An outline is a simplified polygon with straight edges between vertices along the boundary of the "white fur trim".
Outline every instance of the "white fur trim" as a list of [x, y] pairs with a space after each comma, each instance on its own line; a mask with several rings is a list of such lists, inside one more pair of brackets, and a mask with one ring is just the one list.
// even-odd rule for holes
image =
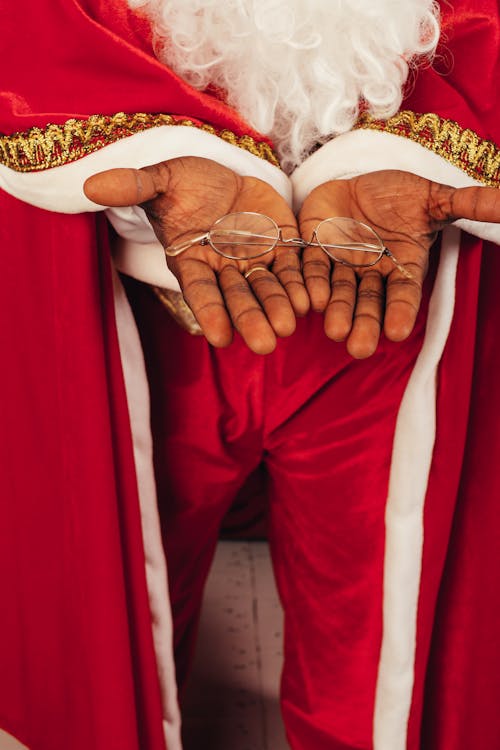
[[103, 210], [103, 206], [98, 205], [87, 199], [83, 191], [83, 184], [88, 177], [101, 171], [119, 167], [139, 168], [181, 156], [198, 156], [214, 160], [242, 175], [254, 176], [267, 182], [275, 188], [286, 200], [290, 200], [291, 192], [287, 177], [279, 169], [268, 162], [201, 129], [189, 126], [178, 125], [156, 127], [120, 140], [69, 164], [38, 172], [19, 173], [0, 164], [0, 187], [15, 197], [37, 207], [62, 213], [77, 213]]
[[455, 302], [455, 283], [460, 243], [460, 231], [454, 227], [447, 227], [443, 232], [440, 263], [431, 298], [424, 342], [404, 394], [398, 414], [393, 449], [386, 513], [386, 536], [384, 570], [383, 635], [376, 694], [374, 721], [374, 750], [407, 750], [407, 729], [413, 692], [417, 615], [423, 548], [423, 515], [428, 480], [436, 432], [436, 389], [437, 369], [449, 334]]
[[153, 638], [162, 700], [164, 732], [166, 744], [169, 750], [182, 750], [180, 731], [180, 713], [178, 705], [173, 652], [173, 628], [169, 600], [166, 564], [161, 537], [153, 465], [152, 439], [149, 422], [149, 393], [142, 349], [132, 313], [123, 288], [116, 273], [114, 275], [114, 289], [116, 322], [132, 433], [135, 463], [139, 494], [141, 520], [145, 557], [146, 577], [151, 615]]
[[[482, 185], [481, 183], [430, 150], [406, 138], [383, 132], [359, 129], [343, 134], [325, 144], [307, 159], [297, 168], [292, 176], [295, 209], [298, 210], [311, 190], [326, 181], [336, 179], [346, 179], [366, 173], [387, 169], [403, 170], [443, 184], [459, 187]], [[477, 222], [463, 219], [454, 223], [461, 229], [484, 240], [500, 243], [500, 224]]]
[[141, 243], [119, 237], [113, 246], [113, 253], [114, 265], [120, 272], [146, 283], [180, 292], [180, 286], [176, 278], [167, 266], [165, 254], [161, 245], [157, 240], [150, 243]]

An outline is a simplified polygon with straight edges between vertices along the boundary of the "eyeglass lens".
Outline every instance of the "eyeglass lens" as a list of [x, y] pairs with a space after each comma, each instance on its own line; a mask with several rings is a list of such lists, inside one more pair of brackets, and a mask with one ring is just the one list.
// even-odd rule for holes
[[237, 260], [256, 258], [269, 252], [274, 248], [279, 238], [279, 229], [276, 223], [269, 217], [260, 214], [248, 212], [242, 212], [227, 215], [218, 220], [212, 227], [209, 233], [209, 242], [214, 250], [225, 257]]
[[384, 251], [384, 245], [376, 233], [368, 226], [358, 221], [349, 218], [339, 217], [322, 221], [316, 229], [316, 238], [318, 242], [329, 256], [336, 261], [353, 266], [368, 266], [378, 262]]

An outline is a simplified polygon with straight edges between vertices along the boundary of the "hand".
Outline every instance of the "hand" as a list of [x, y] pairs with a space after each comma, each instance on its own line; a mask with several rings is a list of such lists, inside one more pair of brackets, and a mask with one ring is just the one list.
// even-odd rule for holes
[[[224, 258], [207, 246], [196, 245], [177, 256], [167, 258], [168, 265], [177, 278], [187, 302], [198, 321], [208, 341], [215, 346], [222, 347], [229, 345], [233, 335], [233, 326], [239, 331], [249, 348], [258, 353], [269, 353], [276, 347], [276, 336], [290, 336], [295, 328], [295, 314], [304, 315], [309, 308], [309, 299], [301, 277], [299, 251], [282, 247], [254, 261], [235, 261]], [[211, 160], [195, 157], [182, 157], [140, 169], [115, 169], [100, 173], [88, 179], [84, 186], [85, 193], [93, 202], [109, 206], [142, 205], [158, 238], [164, 247], [180, 243], [208, 230], [215, 221], [225, 214], [240, 211], [263, 213], [273, 218], [281, 228], [285, 238], [298, 237], [298, 229], [294, 215], [282, 197], [266, 183], [253, 177], [242, 177]], [[257, 270], [246, 280], [242, 274], [254, 265], [272, 267], [272, 271]]]
[[436, 183], [407, 172], [388, 170], [366, 174], [347, 180], [338, 180], [325, 183], [313, 190], [305, 200], [299, 215], [299, 222], [303, 239], [310, 240], [314, 229], [320, 221], [328, 217], [343, 216], [354, 218], [371, 226], [402, 265], [410, 272], [412, 278], [406, 278], [385, 255], [374, 267], [353, 269], [332, 261], [320, 248], [309, 247], [303, 253], [303, 271], [312, 306], [316, 311], [325, 311], [325, 332], [334, 341], [347, 340], [347, 350], [355, 358], [366, 358], [376, 351], [382, 327], [387, 338], [393, 341], [402, 341], [410, 335], [415, 323], [421, 300], [423, 281], [427, 272], [429, 251], [439, 232], [445, 225], [459, 218], [500, 222], [500, 192], [497, 188], [473, 187], [458, 189]]

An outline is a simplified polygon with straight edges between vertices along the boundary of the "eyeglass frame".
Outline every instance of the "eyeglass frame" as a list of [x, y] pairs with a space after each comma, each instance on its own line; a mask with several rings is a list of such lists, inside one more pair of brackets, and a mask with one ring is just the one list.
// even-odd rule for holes
[[[361, 221], [347, 217], [330, 217], [319, 222], [312, 234], [311, 241], [307, 241], [302, 238], [295, 238], [285, 239], [279, 226], [273, 219], [265, 214], [255, 212], [241, 211], [223, 215], [205, 232], [177, 245], [168, 246], [164, 250], [166, 257], [176, 257], [195, 245], [210, 246], [212, 250], [222, 257], [231, 260], [242, 261], [253, 260], [267, 255], [277, 247], [291, 247], [304, 249], [308, 247], [318, 247], [337, 263], [353, 268], [369, 268], [374, 266], [385, 256], [391, 260], [399, 271], [408, 278], [413, 278], [412, 274], [402, 265], [385, 245], [382, 239], [373, 228]], [[223, 253], [220, 249], [213, 245], [210, 239], [210, 233], [216, 228], [217, 224], [232, 216], [242, 216], [251, 215], [268, 219], [276, 227], [277, 235], [275, 240], [266, 236], [235, 229], [225, 231], [234, 235], [241, 233], [248, 237], [265, 238], [270, 240], [274, 243], [265, 250], [255, 255], [249, 256], [243, 258]], [[378, 246], [367, 243], [331, 244], [325, 245], [320, 243], [317, 237], [317, 231], [323, 223], [336, 220], [349, 220], [370, 231], [376, 237], [380, 244]], [[377, 258], [370, 263], [362, 264], [352, 264], [347, 261], [337, 258], [328, 252], [327, 247], [348, 250], [367, 252], [378, 252]], [[236, 245], [232, 242], [227, 244]]]

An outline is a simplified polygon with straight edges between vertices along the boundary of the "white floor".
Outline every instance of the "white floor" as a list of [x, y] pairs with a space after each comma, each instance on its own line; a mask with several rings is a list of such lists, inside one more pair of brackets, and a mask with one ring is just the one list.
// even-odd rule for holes
[[206, 589], [202, 619], [193, 673], [188, 687], [184, 709], [184, 750], [284, 750], [288, 748], [279, 711], [278, 696], [282, 656], [282, 614], [271, 569], [267, 544], [262, 542], [220, 542]]
[[26, 747], [13, 738], [12, 736], [1, 730], [0, 731], [0, 750], [27, 750]]

